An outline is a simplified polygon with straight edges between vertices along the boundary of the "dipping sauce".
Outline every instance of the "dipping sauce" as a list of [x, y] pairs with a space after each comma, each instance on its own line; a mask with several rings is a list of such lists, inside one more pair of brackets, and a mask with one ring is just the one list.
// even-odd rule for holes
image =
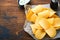
[[19, 3], [21, 5], [25, 5], [31, 1], [29, 0], [20, 0]]
[[29, 3], [31, 1], [29, 0], [18, 0], [18, 5], [23, 8], [24, 6], [25, 5]]

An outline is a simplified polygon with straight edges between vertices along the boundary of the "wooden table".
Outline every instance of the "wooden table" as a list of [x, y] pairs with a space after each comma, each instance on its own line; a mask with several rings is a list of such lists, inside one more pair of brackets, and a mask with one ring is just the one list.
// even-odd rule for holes
[[[0, 40], [34, 40], [32, 37], [25, 32], [24, 33], [23, 27], [25, 20], [25, 14], [24, 10], [18, 7], [18, 2], [17, 4], [18, 0], [0, 0]], [[39, 4], [50, 3], [50, 0], [31, 0], [31, 4]]]

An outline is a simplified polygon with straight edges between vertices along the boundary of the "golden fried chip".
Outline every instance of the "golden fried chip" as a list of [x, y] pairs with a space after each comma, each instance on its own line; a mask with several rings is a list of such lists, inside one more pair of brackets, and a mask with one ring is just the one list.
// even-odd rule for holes
[[33, 14], [34, 14], [31, 9], [29, 9], [26, 15], [26, 18], [29, 22], [31, 17]]
[[45, 8], [40, 5], [37, 6], [31, 9], [34, 13], [38, 14], [40, 12], [47, 9], [45, 9]]
[[49, 18], [47, 19], [50, 24], [53, 25], [54, 21], [54, 18]]
[[48, 8], [48, 9], [50, 13], [49, 17], [53, 16], [56, 12], [54, 11], [50, 8]]
[[60, 18], [55, 18], [54, 22], [54, 26], [55, 28], [59, 28], [60, 30]]
[[50, 15], [48, 10], [45, 10], [45, 11], [38, 13], [38, 17], [43, 18], [48, 18], [49, 16]]
[[37, 39], [41, 39], [45, 37], [44, 36], [46, 35], [46, 32], [41, 30], [37, 30], [35, 34], [35, 36]]
[[39, 17], [37, 17], [35, 23], [38, 24], [41, 18]]
[[31, 24], [31, 27], [34, 27], [35, 29], [39, 29], [39, 30], [43, 28], [38, 24]]
[[45, 19], [43, 19], [39, 21], [39, 23], [41, 26], [46, 32], [50, 37], [54, 37], [56, 35], [56, 31], [54, 27], [51, 27], [50, 23]]
[[33, 34], [35, 34], [36, 30], [37, 30], [34, 25], [33, 23], [31, 26], [30, 24]]
[[45, 30], [48, 35], [52, 38], [56, 36], [56, 29], [53, 27], [48, 28], [50, 29]]
[[60, 26], [60, 18], [55, 18], [54, 22], [54, 26]]
[[50, 24], [47, 20], [48, 19], [42, 19], [39, 21], [39, 25], [40, 24], [42, 28], [46, 30], [50, 28], [51, 25]]
[[35, 23], [37, 16], [38, 15], [34, 14], [32, 15], [30, 21], [31, 19], [31, 22]]
[[38, 30], [43, 29], [40, 25], [35, 23], [35, 25], [34, 25], [36, 29], [40, 29]]

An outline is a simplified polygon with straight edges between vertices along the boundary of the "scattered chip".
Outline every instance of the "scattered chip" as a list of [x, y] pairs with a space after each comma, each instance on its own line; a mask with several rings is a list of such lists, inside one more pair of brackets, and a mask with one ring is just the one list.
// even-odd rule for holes
[[30, 19], [33, 14], [34, 14], [31, 9], [29, 9], [26, 15], [26, 19], [29, 21], [32, 20]]
[[33, 8], [32, 9], [33, 12], [37, 14], [40, 12], [42, 12], [42, 11], [47, 9], [45, 8], [40, 5], [37, 6]]
[[50, 13], [49, 17], [53, 16], [56, 12], [54, 11], [50, 8], [47, 9], [51, 12]]
[[48, 19], [42, 19], [39, 21], [39, 25], [40, 24], [42, 28], [46, 30], [50, 28], [51, 25], [50, 24], [47, 20]]
[[54, 27], [60, 29], [60, 18], [55, 18], [54, 23]]
[[38, 24], [31, 24], [31, 27], [34, 27], [35, 29], [39, 29], [39, 30], [43, 28]]
[[54, 23], [54, 18], [49, 18], [47, 19], [50, 24], [53, 25]]
[[43, 18], [48, 18], [49, 16], [50, 15], [48, 10], [45, 10], [45, 11], [38, 13], [38, 17]]
[[31, 26], [30, 24], [33, 34], [35, 34], [36, 30], [37, 30], [34, 25], [33, 23]]
[[39, 21], [39, 23], [41, 26], [46, 32], [50, 37], [55, 37], [56, 33], [56, 31], [54, 27], [51, 27], [50, 23], [45, 19], [43, 19]]
[[34, 25], [36, 29], [40, 29], [38, 30], [43, 29], [40, 25], [35, 23], [35, 25]]
[[35, 23], [38, 24], [40, 19], [42, 18], [38, 17], [37, 16]]
[[45, 30], [48, 35], [52, 38], [56, 36], [56, 32], [57, 33], [55, 28], [53, 27], [48, 28], [50, 29]]
[[32, 15], [30, 21], [31, 19], [31, 22], [35, 23], [37, 16], [38, 15], [34, 14]]
[[39, 39], [45, 38], [44, 37], [46, 34], [46, 32], [42, 30], [37, 30], [35, 34], [35, 36], [38, 40]]

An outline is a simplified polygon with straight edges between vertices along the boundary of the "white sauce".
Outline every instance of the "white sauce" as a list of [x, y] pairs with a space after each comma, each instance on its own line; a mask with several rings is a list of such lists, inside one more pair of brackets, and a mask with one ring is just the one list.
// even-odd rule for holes
[[55, 2], [55, 0], [51, 0], [54, 2]]
[[20, 0], [19, 3], [21, 5], [25, 5], [31, 0]]

